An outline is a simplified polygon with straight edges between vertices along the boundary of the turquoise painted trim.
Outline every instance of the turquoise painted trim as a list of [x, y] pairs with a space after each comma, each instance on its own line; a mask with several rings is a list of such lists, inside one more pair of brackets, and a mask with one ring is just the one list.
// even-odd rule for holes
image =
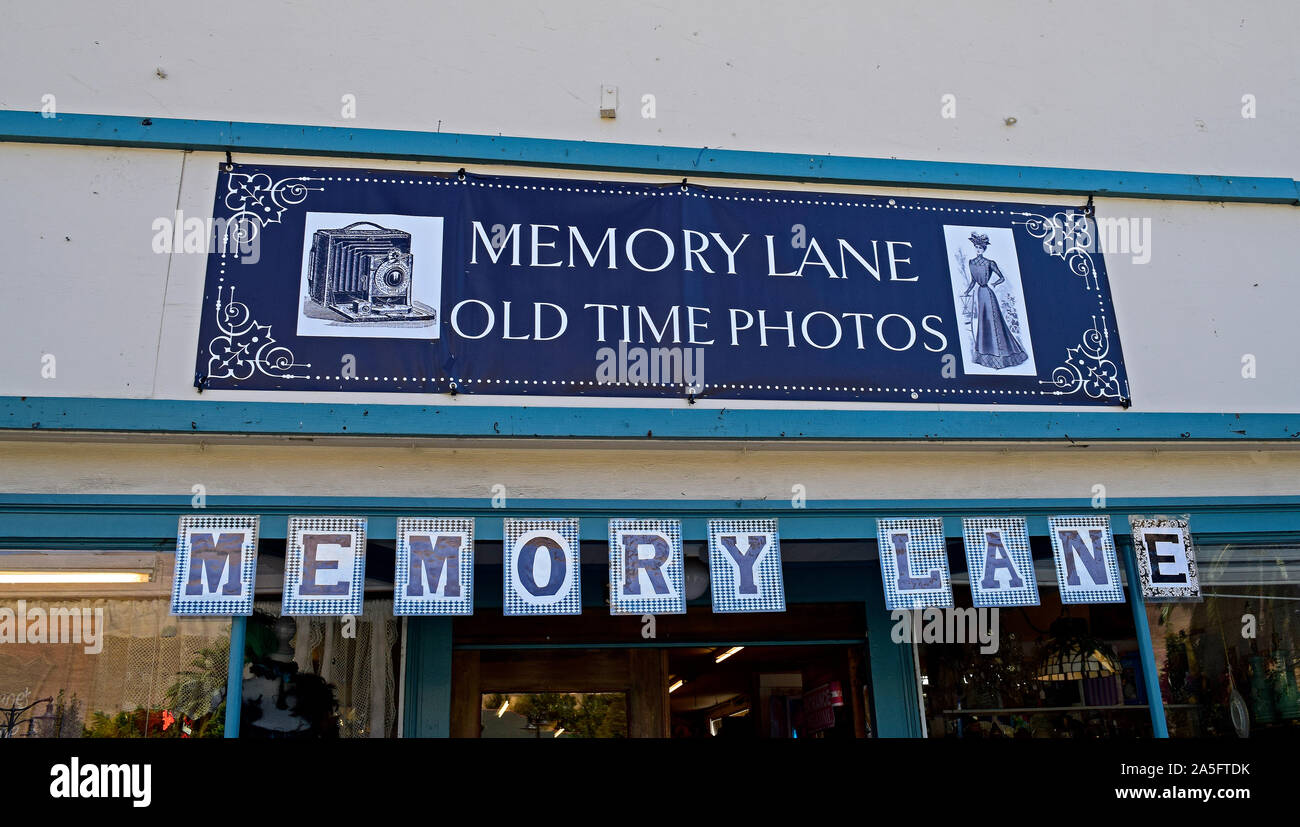
[[1114, 411], [1079, 412], [1043, 411], [810, 410], [705, 409], [684, 404], [679, 408], [594, 408], [506, 406], [299, 403], [214, 401], [197, 397], [187, 400], [0, 396], [0, 431], [109, 432], [203, 435], [211, 434], [435, 438], [584, 438], [653, 441], [674, 440], [901, 441], [1034, 441], [1076, 446], [1094, 441], [1266, 442], [1300, 440], [1300, 413], [1181, 413]]
[[[261, 536], [268, 539], [284, 539], [288, 517], [297, 514], [346, 514], [368, 518], [368, 536], [376, 540], [394, 540], [397, 516], [439, 515], [476, 517], [476, 537], [483, 541], [501, 541], [503, 517], [578, 516], [583, 540], [601, 541], [607, 538], [607, 520], [613, 517], [668, 517], [682, 519], [685, 540], [705, 540], [708, 519], [724, 517], [777, 517], [783, 539], [875, 539], [878, 516], [941, 516], [948, 536], [960, 538], [962, 516], [1026, 515], [1030, 534], [1046, 536], [1048, 516], [1074, 513], [1109, 514], [1116, 536], [1129, 535], [1128, 514], [1190, 513], [1197, 538], [1203, 542], [1245, 535], [1263, 541], [1300, 534], [1300, 496], [1157, 498], [1110, 498], [1107, 509], [1093, 510], [1087, 495], [1076, 499], [860, 500], [809, 501], [804, 508], [793, 508], [788, 500], [632, 500], [510, 499], [508, 509], [493, 509], [489, 498], [429, 498], [208, 496], [206, 513], [256, 513], [261, 515]], [[178, 495], [104, 495], [0, 494], [0, 548], [174, 548], [177, 517], [194, 513], [189, 493]]]
[[868, 649], [873, 710], [872, 724], [875, 735], [881, 738], [919, 738], [923, 736], [922, 719], [925, 711], [921, 709], [913, 650], [914, 644], [899, 644], [892, 640], [893, 617], [885, 605], [882, 575], [878, 565], [867, 569], [867, 585], [866, 608], [868, 632]]
[[469, 164], [503, 164], [686, 176], [728, 177], [877, 186], [975, 190], [1064, 195], [1296, 204], [1300, 199], [1296, 180], [1285, 178], [1156, 173], [796, 154], [410, 131], [66, 113], [48, 119], [39, 112], [0, 110], [0, 141], [105, 146], [445, 162]]
[[242, 705], [243, 655], [245, 647], [247, 622], [247, 616], [233, 616], [231, 624], [226, 695], [226, 706], [224, 730], [224, 737], [228, 739], [238, 739], [240, 730]]
[[1134, 555], [1134, 550], [1131, 543], [1123, 543], [1120, 550], [1127, 578], [1126, 590], [1134, 622], [1142, 671], [1155, 738], [1165, 739], [1169, 737], [1163, 699], [1160, 687], [1158, 666], [1156, 660]]
[[423, 617], [409, 617], [407, 625], [405, 702], [403, 728], [403, 738], [446, 738], [450, 736], [452, 623], [451, 618]]

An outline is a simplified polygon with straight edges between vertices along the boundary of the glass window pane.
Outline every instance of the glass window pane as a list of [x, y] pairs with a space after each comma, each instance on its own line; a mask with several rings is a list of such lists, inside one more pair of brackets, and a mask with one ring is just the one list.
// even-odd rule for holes
[[1146, 608], [1170, 733], [1173, 737], [1293, 737], [1300, 734], [1300, 693], [1297, 689], [1297, 635], [1300, 625], [1300, 544], [1241, 545], [1196, 543], [1204, 603], [1148, 604]]
[[219, 737], [223, 736], [230, 621], [228, 617], [175, 617], [168, 612], [174, 556], [166, 552], [0, 552], [0, 598], [0, 724], [0, 737]]
[[241, 737], [348, 738], [397, 737], [397, 715], [401, 619], [392, 615], [391, 591], [388, 597], [366, 595], [363, 613], [350, 620], [335, 616], [280, 616], [280, 599], [255, 601], [255, 613], [249, 620], [245, 658]]

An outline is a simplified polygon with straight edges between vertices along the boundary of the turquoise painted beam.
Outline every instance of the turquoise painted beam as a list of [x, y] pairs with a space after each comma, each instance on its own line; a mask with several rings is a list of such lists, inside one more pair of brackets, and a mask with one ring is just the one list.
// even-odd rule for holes
[[142, 432], [168, 434], [266, 434], [304, 436], [365, 436], [427, 438], [614, 438], [649, 442], [666, 440], [915, 441], [1036, 441], [1078, 447], [1093, 441], [1248, 442], [1300, 442], [1300, 413], [1175, 413], [1120, 411], [1054, 411], [806, 410], [709, 409], [684, 404], [679, 408], [579, 408], [546, 406], [357, 404], [218, 401], [196, 395], [188, 400], [0, 396], [0, 431]]
[[[954, 500], [885, 500], [809, 501], [804, 508], [793, 508], [788, 500], [511, 500], [507, 509], [493, 509], [489, 498], [253, 497], [209, 496], [205, 513], [255, 513], [261, 515], [261, 537], [268, 539], [284, 539], [288, 516], [298, 514], [344, 514], [368, 517], [368, 537], [383, 541], [393, 541], [397, 516], [430, 515], [475, 517], [478, 540], [500, 542], [503, 517], [579, 516], [582, 540], [597, 542], [607, 539], [607, 520], [612, 517], [669, 517], [683, 520], [683, 536], [692, 542], [705, 539], [708, 518], [779, 518], [782, 537], [788, 540], [870, 540], [876, 537], [876, 518], [888, 516], [942, 516], [947, 536], [961, 537], [961, 516], [1025, 515], [1031, 535], [1046, 536], [1048, 515], [1104, 513], [1110, 516], [1116, 536], [1128, 535], [1128, 514], [1189, 513], [1200, 541], [1247, 536], [1256, 541], [1273, 541], [1300, 534], [1300, 497], [1110, 498], [1107, 509], [1095, 513], [1088, 499]], [[98, 495], [0, 494], [0, 548], [173, 548], [178, 516], [194, 513], [189, 495]]]
[[1169, 738], [1166, 716], [1159, 678], [1159, 669], [1155, 656], [1132, 543], [1123, 543], [1118, 550], [1124, 566], [1127, 581], [1126, 593], [1134, 622], [1144, 685], [1147, 696], [1154, 737], [1158, 739]]
[[634, 173], [800, 181], [806, 182], [1067, 195], [1300, 204], [1296, 180], [1286, 178], [1164, 173], [965, 163], [765, 152], [378, 129], [65, 113], [47, 119], [40, 112], [0, 110], [0, 141], [193, 150], [303, 156], [321, 156], [482, 164], [503, 164]]
[[895, 643], [892, 638], [893, 618], [885, 603], [883, 583], [879, 566], [866, 569], [866, 608], [868, 632], [868, 651], [872, 689], [873, 713], [872, 724], [877, 738], [920, 738], [924, 733], [922, 722], [925, 712], [922, 708], [913, 643]]
[[231, 625], [228, 658], [228, 670], [226, 692], [226, 704], [224, 726], [224, 737], [228, 739], [238, 739], [241, 726], [243, 672], [247, 622], [247, 616], [236, 616], [231, 618]]
[[441, 617], [409, 617], [406, 625], [407, 633], [405, 666], [404, 719], [400, 724], [403, 738], [446, 738], [450, 736], [451, 696], [452, 619]]

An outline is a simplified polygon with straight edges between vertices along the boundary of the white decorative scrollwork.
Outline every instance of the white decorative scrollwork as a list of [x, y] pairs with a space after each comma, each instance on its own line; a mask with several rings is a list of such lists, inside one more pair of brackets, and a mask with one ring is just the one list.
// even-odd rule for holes
[[264, 173], [242, 173], [230, 172], [226, 179], [225, 206], [233, 212], [227, 219], [227, 229], [232, 244], [248, 246], [259, 236], [264, 226], [277, 223], [289, 207], [303, 203], [311, 191], [324, 191], [324, 186], [309, 186], [306, 182], [325, 180], [311, 177], [292, 177], [275, 181]]
[[1092, 327], [1084, 331], [1080, 346], [1067, 348], [1067, 362], [1053, 370], [1051, 380], [1039, 380], [1041, 384], [1053, 385], [1057, 390], [1049, 392], [1055, 395], [1069, 395], [1081, 392], [1094, 399], [1108, 398], [1125, 399], [1126, 393], [1119, 378], [1119, 367], [1108, 358], [1110, 343], [1109, 333], [1105, 324], [1099, 325], [1094, 314]]
[[1085, 286], [1093, 290], [1099, 289], [1097, 270], [1092, 258], [1095, 236], [1094, 225], [1085, 214], [1070, 211], [1054, 213], [1050, 218], [1041, 214], [1021, 213], [1027, 220], [1011, 222], [1023, 225], [1031, 236], [1042, 240], [1044, 250], [1050, 254], [1065, 260], [1071, 272], [1083, 278]]
[[207, 378], [233, 379], [239, 381], [250, 379], [257, 372], [276, 378], [306, 378], [288, 372], [297, 367], [311, 368], [310, 363], [304, 364], [295, 363], [293, 351], [277, 343], [271, 335], [271, 326], [259, 323], [251, 317], [251, 313], [245, 304], [233, 301], [235, 288], [231, 285], [229, 299], [223, 305], [222, 294], [226, 287], [219, 287], [216, 305], [216, 319], [220, 334], [209, 342], [210, 357], [207, 370]]

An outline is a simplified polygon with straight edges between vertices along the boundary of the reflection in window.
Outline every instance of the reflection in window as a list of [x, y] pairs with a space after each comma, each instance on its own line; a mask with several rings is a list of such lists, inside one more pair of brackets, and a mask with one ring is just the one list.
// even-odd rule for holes
[[1300, 544], [1254, 545], [1196, 545], [1204, 603], [1147, 604], [1147, 612], [1170, 733], [1173, 737], [1292, 737], [1300, 735], [1300, 693], [1297, 689], [1297, 639], [1300, 623]]
[[481, 710], [482, 738], [560, 738], [627, 738], [627, 706], [625, 693], [485, 693]]
[[304, 738], [337, 738], [396, 737], [401, 618], [393, 617], [391, 599], [366, 596], [363, 613], [351, 621], [337, 616], [280, 616], [280, 600], [257, 600], [253, 617], [249, 619], [245, 657], [241, 737]]
[[157, 552], [0, 552], [0, 678], [0, 737], [78, 738], [83, 737], [122, 738], [219, 737], [223, 736], [230, 619], [223, 617], [174, 617], [168, 611], [174, 555]]
[[928, 733], [929, 737], [985, 738], [1098, 738], [1151, 737], [1152, 729], [1142, 678], [1135, 628], [1128, 604], [1062, 605], [1050, 560], [1038, 560], [1037, 569], [1041, 606], [973, 610], [969, 589], [953, 589], [958, 612], [944, 612], [942, 633], [923, 634], [918, 648]]

